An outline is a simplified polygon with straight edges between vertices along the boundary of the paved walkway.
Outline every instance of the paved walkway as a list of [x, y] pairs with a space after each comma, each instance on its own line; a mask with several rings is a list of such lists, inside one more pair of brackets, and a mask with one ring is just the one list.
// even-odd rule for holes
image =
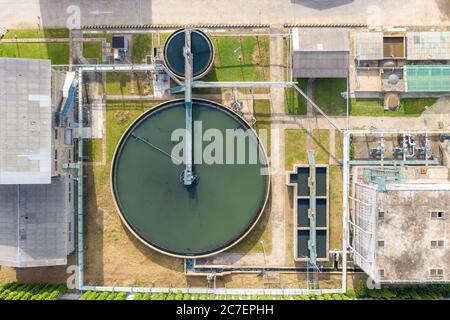
[[373, 25], [396, 26], [414, 25], [421, 26], [426, 25], [431, 26], [450, 25], [450, 3], [445, 0], [410, 0], [406, 1], [380, 0], [328, 0], [324, 1], [308, 0], [233, 0], [229, 1], [217, 0], [191, 0], [187, 2], [183, 0], [98, 0], [94, 1], [76, 0], [0, 0], [0, 26], [8, 28], [36, 28], [37, 22], [46, 27], [66, 27], [68, 22], [76, 22], [76, 13], [80, 12], [80, 21], [82, 25], [90, 25], [125, 24], [129, 25], [150, 24], [256, 24], [313, 23], [317, 24], [338, 23], [369, 23]]

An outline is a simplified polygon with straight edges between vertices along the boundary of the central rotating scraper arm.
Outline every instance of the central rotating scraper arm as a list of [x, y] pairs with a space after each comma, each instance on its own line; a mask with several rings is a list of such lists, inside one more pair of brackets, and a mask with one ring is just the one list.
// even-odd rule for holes
[[193, 73], [193, 56], [191, 50], [191, 29], [185, 29], [185, 44], [184, 48], [185, 66], [185, 118], [186, 136], [185, 157], [185, 161], [186, 167], [183, 174], [183, 181], [185, 185], [190, 185], [194, 182], [195, 178], [193, 171], [193, 130], [192, 107], [192, 102], [191, 95], [192, 91]]

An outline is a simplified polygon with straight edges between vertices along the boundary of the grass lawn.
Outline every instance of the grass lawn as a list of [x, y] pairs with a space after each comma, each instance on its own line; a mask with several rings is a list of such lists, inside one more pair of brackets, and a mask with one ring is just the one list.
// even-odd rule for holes
[[316, 79], [314, 82], [313, 99], [316, 104], [328, 115], [346, 115], [346, 100], [342, 98], [341, 93], [347, 91], [347, 80], [339, 78], [338, 79], [330, 78], [324, 78], [322, 79]]
[[[105, 165], [97, 166], [91, 166], [89, 169], [91, 173], [97, 196], [104, 197], [106, 194], [98, 194], [98, 192], [105, 192], [109, 194], [109, 181], [111, 162], [117, 145], [123, 133], [134, 120], [144, 112], [156, 104], [157, 103], [143, 102], [115, 101], [113, 102], [107, 100], [106, 111], [106, 154]], [[98, 138], [92, 140], [84, 140], [84, 144], [83, 148], [87, 156], [91, 157], [92, 161], [101, 161], [101, 142]]]
[[[173, 32], [159, 32], [159, 45], [161, 45], [163, 46], [169, 37], [172, 33]], [[158, 45], [158, 33], [155, 33], [153, 39], [153, 47], [159, 46]]]
[[83, 56], [86, 58], [96, 58], [99, 63], [103, 63], [102, 54], [102, 46], [101, 42], [84, 42], [83, 45]]
[[437, 98], [407, 98], [401, 100], [401, 106], [399, 110], [391, 111], [385, 111], [383, 107], [383, 101], [380, 99], [359, 99], [351, 98], [350, 101], [350, 115], [355, 116], [405, 116], [416, 117], [420, 116], [425, 109], [425, 106], [431, 106], [436, 102]]
[[222, 37], [212, 37], [212, 42], [215, 48], [215, 59], [213, 68], [206, 77], [206, 81], [265, 81], [269, 79], [269, 37], [244, 36], [240, 37], [226, 36]]
[[152, 39], [150, 34], [137, 34], [132, 36], [132, 62], [135, 63], [141, 63], [145, 61], [146, 56], [151, 54], [152, 48], [152, 42], [151, 44]]
[[51, 60], [52, 64], [69, 64], [69, 43], [0, 43], [0, 56], [4, 57], [21, 58], [47, 59]]
[[437, 100], [437, 98], [408, 98], [406, 99], [402, 99], [401, 102], [401, 107], [403, 110], [405, 115], [408, 116], [420, 116], [423, 112], [425, 110], [425, 106], [431, 107]]
[[350, 98], [350, 116], [380, 116], [384, 115], [383, 105], [383, 101], [380, 99], [360, 99]]
[[[110, 72], [106, 76], [107, 80], [106, 85], [107, 94], [112, 95], [131, 95], [131, 73], [120, 72], [116, 73]], [[134, 88], [137, 89], [137, 87]]]
[[329, 130], [317, 129], [318, 130], [313, 130], [312, 135], [313, 135], [313, 139], [312, 143], [314, 152], [315, 160], [317, 164], [329, 164]]
[[269, 117], [270, 120], [271, 114], [271, 107], [270, 100], [266, 99], [264, 100], [255, 100], [255, 114], [257, 118], [263, 118]]
[[[307, 115], [307, 103], [306, 99], [297, 92], [295, 88], [287, 88], [285, 91], [285, 112], [288, 114], [303, 115]], [[307, 83], [308, 79], [298, 78], [296, 80], [300, 89], [306, 93], [307, 89]]]
[[285, 130], [285, 166], [286, 170], [292, 170], [294, 164], [308, 164], [307, 155], [307, 132], [304, 130]]
[[267, 139], [266, 143], [264, 146], [266, 150], [267, 155], [270, 156], [271, 154], [271, 129], [270, 125], [271, 115], [271, 105], [269, 100], [255, 100], [255, 116], [257, 121], [253, 127], [260, 137], [260, 138], [264, 144], [263, 137], [262, 133], [264, 129], [265, 134], [265, 138]]
[[329, 220], [330, 244], [329, 242], [330, 249], [342, 249], [342, 192], [343, 188], [342, 181], [342, 170], [340, 166], [334, 165], [329, 167], [329, 180], [330, 184], [329, 195], [330, 202], [329, 213]]
[[102, 139], [84, 139], [83, 144], [83, 152], [85, 156], [89, 157], [89, 162], [98, 162], [102, 161]]
[[14, 39], [15, 37], [20, 38], [69, 38], [69, 30], [64, 28], [59, 29], [11, 29], [4, 35], [3, 39]]
[[160, 103], [158, 102], [146, 102], [138, 101], [140, 102], [128, 101], [107, 101], [106, 110], [106, 127], [107, 145], [106, 149], [107, 157], [107, 167], [110, 164], [117, 144], [123, 133], [134, 120], [145, 111]]

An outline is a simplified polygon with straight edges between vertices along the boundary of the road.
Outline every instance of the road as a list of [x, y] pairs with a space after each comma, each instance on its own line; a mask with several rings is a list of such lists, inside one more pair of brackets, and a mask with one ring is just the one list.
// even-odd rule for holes
[[366, 23], [371, 25], [396, 26], [406, 26], [410, 25], [421, 26], [450, 26], [450, 0], [406, 0], [402, 1], [384, 0], [235, 0], [228, 1], [218, 0], [94, 0], [0, 0], [0, 27], [11, 28], [44, 26], [49, 27], [65, 27], [68, 21], [77, 23], [77, 19], [68, 19], [80, 12], [80, 25], [105, 24], [255, 24], [260, 23], [274, 25], [289, 23]]

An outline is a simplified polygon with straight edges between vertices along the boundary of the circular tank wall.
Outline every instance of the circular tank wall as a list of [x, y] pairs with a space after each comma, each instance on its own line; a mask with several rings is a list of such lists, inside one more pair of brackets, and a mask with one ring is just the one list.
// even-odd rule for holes
[[[227, 249], [241, 240], [256, 224], [266, 204], [270, 185], [269, 176], [261, 173], [267, 169], [267, 160], [264, 149], [254, 131], [235, 113], [216, 103], [204, 100], [193, 100], [193, 120], [201, 123], [201, 132], [205, 133], [211, 128], [226, 138], [226, 131], [238, 129], [248, 130], [248, 146], [254, 146], [259, 154], [259, 159], [256, 163], [248, 160], [251, 148], [246, 148], [246, 161], [242, 164], [226, 162], [210, 164], [198, 162], [194, 164], [194, 173], [199, 177], [192, 186], [185, 186], [180, 178], [185, 166], [173, 160], [171, 151], [179, 141], [173, 142], [172, 135], [175, 129], [185, 129], [185, 111], [184, 100], [174, 100], [157, 106], [142, 115], [127, 129], [117, 147], [113, 158], [111, 182], [114, 198], [122, 220], [135, 236], [149, 247], [170, 255], [180, 257], [201, 257], [211, 255]], [[194, 150], [200, 145], [205, 151], [211, 143], [208, 139], [201, 139], [203, 135], [197, 134], [194, 138]], [[228, 150], [224, 140], [223, 159], [227, 157]]]
[[[209, 70], [211, 68], [214, 56], [214, 48], [209, 38], [201, 30], [192, 30], [191, 35], [191, 51], [193, 55], [193, 75], [194, 79], [204, 76]], [[185, 35], [184, 28], [175, 32], [167, 39], [164, 49], [164, 57], [167, 68], [176, 76], [180, 78], [184, 78], [185, 70], [185, 58], [183, 53], [183, 49], [185, 44]]]

